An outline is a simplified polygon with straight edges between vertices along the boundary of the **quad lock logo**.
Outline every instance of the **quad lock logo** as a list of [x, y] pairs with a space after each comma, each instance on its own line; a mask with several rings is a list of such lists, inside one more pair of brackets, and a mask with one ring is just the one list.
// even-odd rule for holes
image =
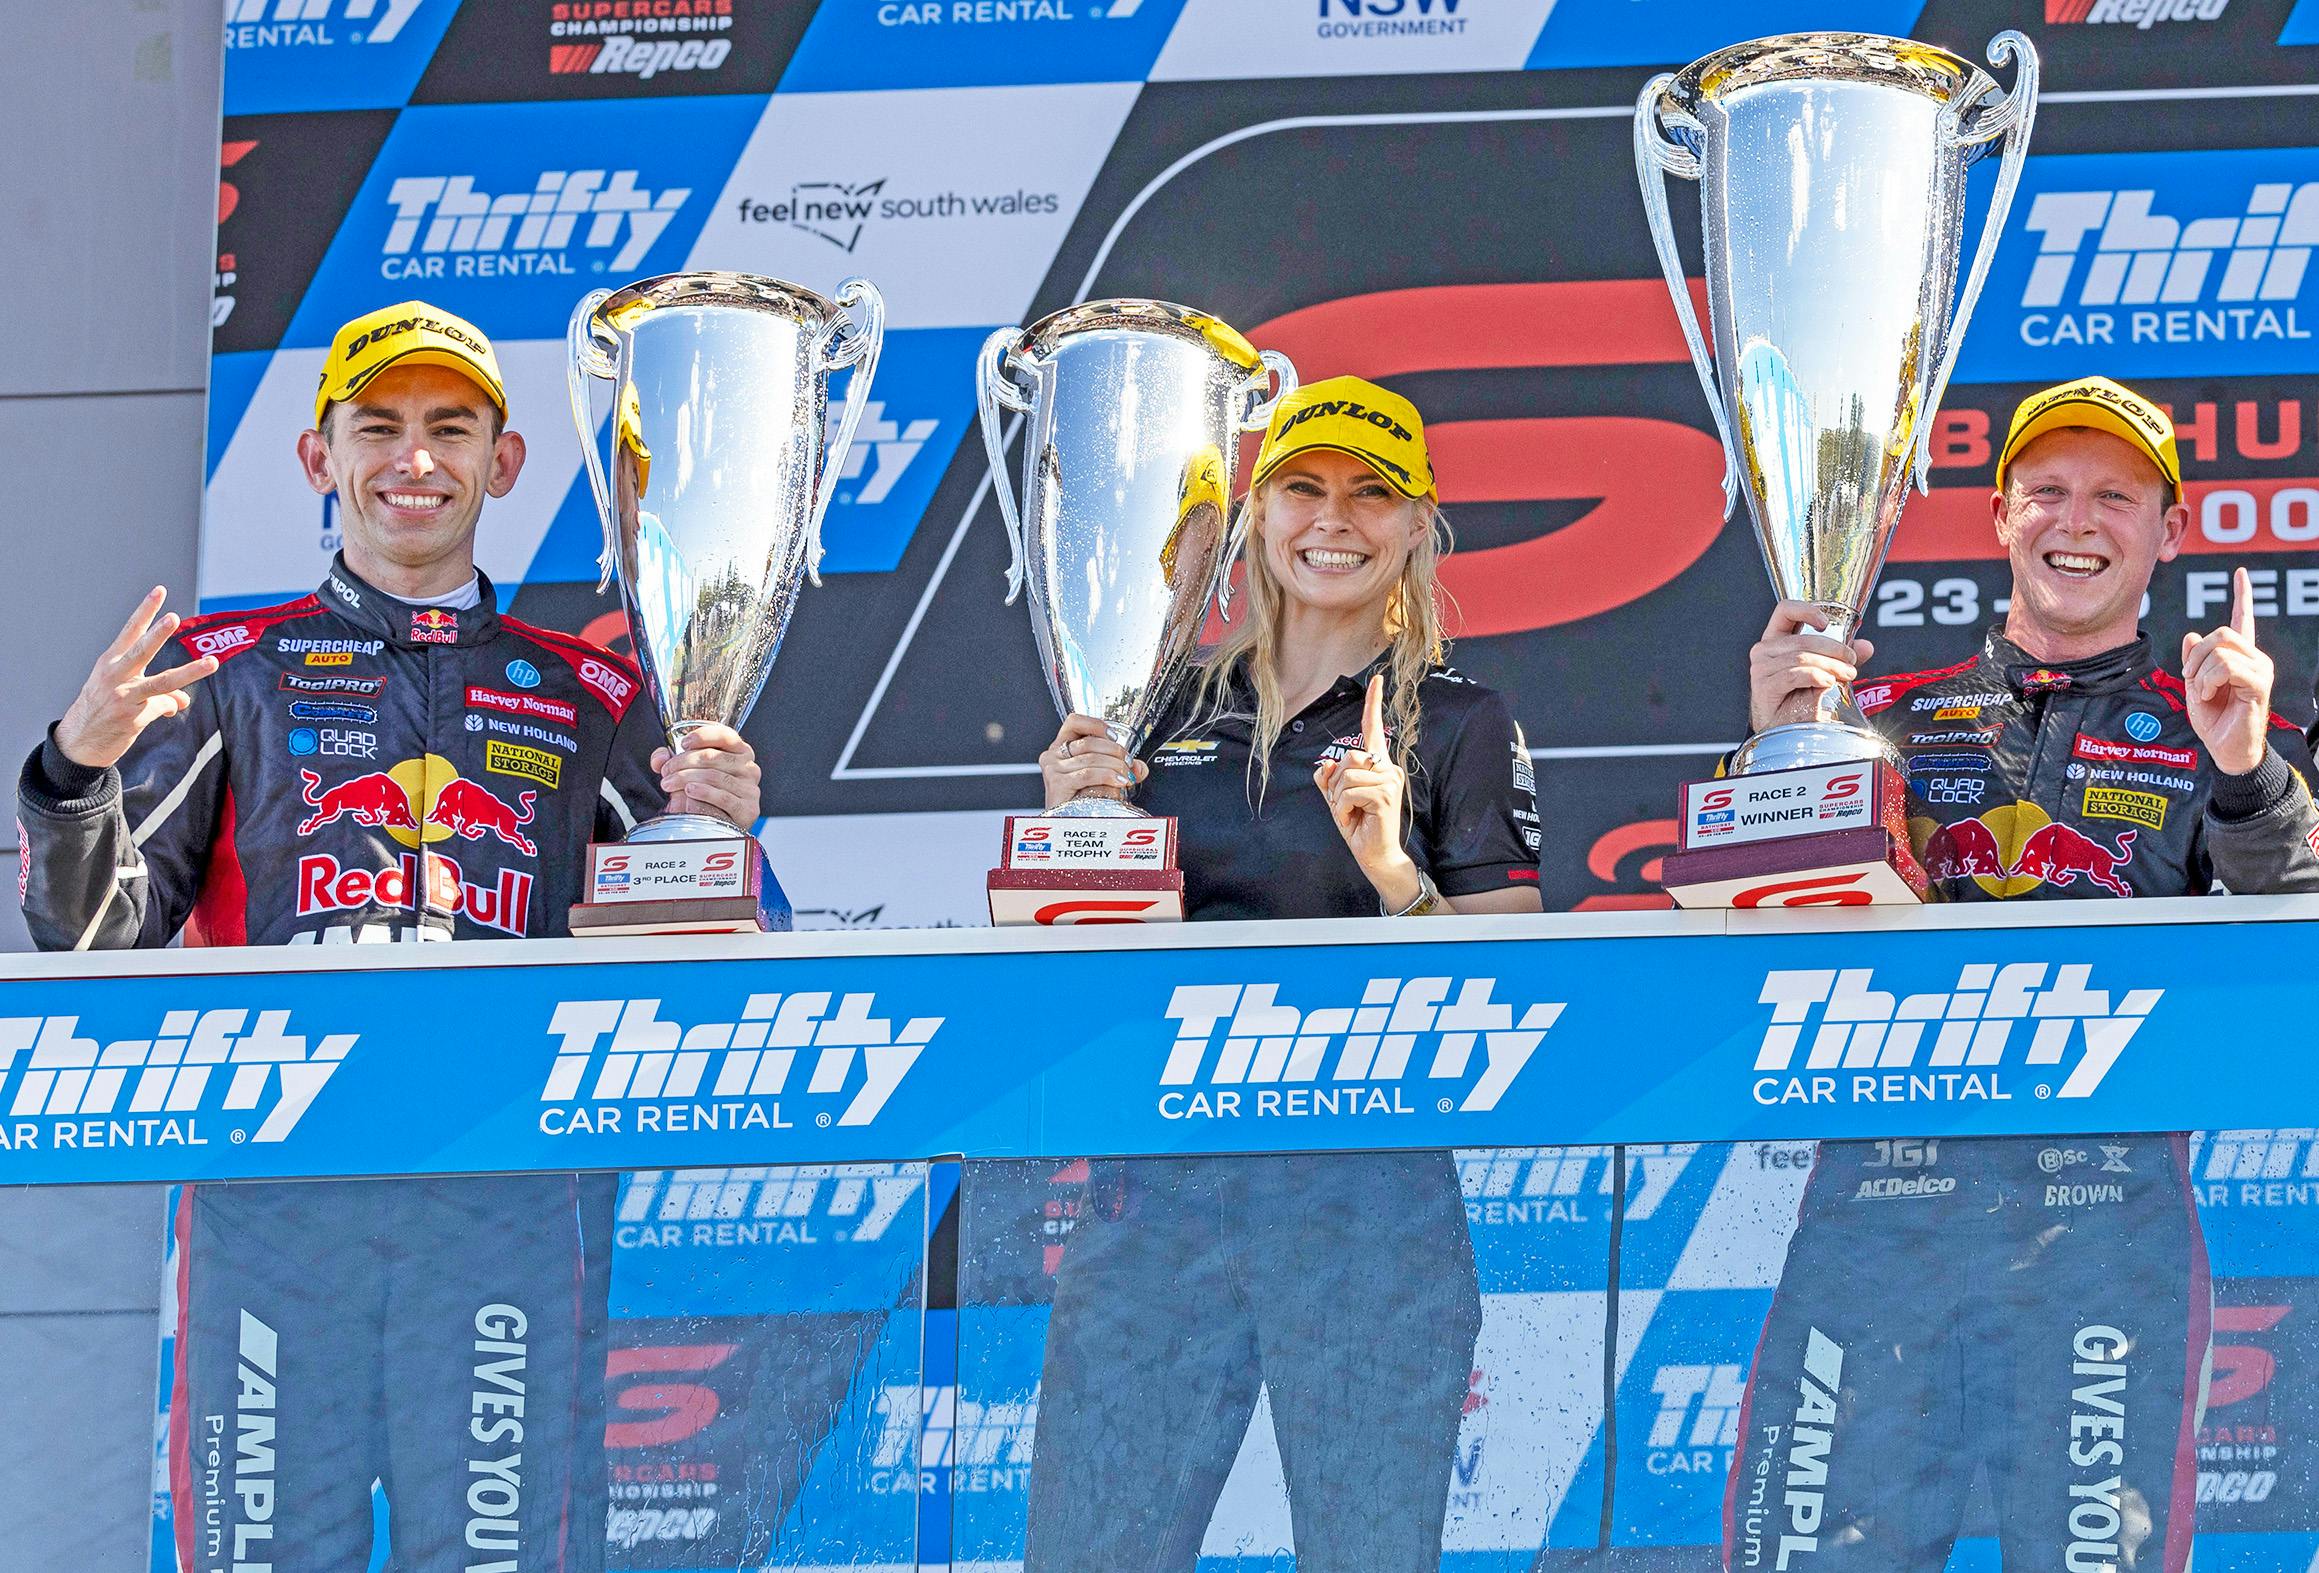
[[691, 195], [690, 188], [670, 187], [654, 192], [639, 185], [639, 171], [598, 169], [544, 171], [531, 191], [500, 194], [478, 191], [471, 175], [414, 175], [397, 178], [386, 193], [394, 212], [382, 245], [381, 277], [392, 280], [576, 274], [575, 254], [585, 252], [589, 272], [627, 272], [640, 263]]
[[7, 1121], [0, 1125], [0, 1151], [207, 1146], [215, 1137], [233, 1143], [277, 1144], [287, 1138], [358, 1041], [359, 1034], [332, 1034], [315, 1041], [289, 1031], [290, 1011], [239, 1009], [168, 1010], [150, 1036], [104, 1042], [80, 1034], [78, 1015], [0, 1017], [0, 1093], [9, 1096]]
[[1754, 1060], [1753, 1099], [1762, 1105], [2010, 1101], [2025, 1080], [2033, 1080], [2036, 1099], [2091, 1097], [2162, 997], [2164, 990], [2141, 988], [2118, 994], [2091, 987], [2089, 965], [2021, 962], [1962, 966], [1954, 991], [1899, 995], [1872, 987], [1872, 969], [1771, 971], [1758, 1000], [1774, 1008]]
[[538, 1127], [545, 1135], [793, 1129], [807, 1109], [815, 1127], [859, 1127], [873, 1122], [944, 1021], [942, 1017], [912, 1017], [900, 1025], [872, 1014], [873, 994], [805, 992], [748, 995], [737, 1021], [682, 1024], [660, 1018], [658, 998], [560, 1001], [547, 1029], [559, 1042], [542, 1093]]
[[1164, 1014], [1180, 1024], [1159, 1078], [1158, 1112], [1165, 1119], [1403, 1115], [1419, 1113], [1412, 1082], [1432, 1083], [1432, 1113], [1478, 1113], [1494, 1110], [1566, 1007], [1560, 1003], [1532, 1004], [1522, 1010], [1492, 999], [1495, 978], [1372, 978], [1357, 1006], [1298, 1008], [1276, 1002], [1277, 984], [1180, 985]]

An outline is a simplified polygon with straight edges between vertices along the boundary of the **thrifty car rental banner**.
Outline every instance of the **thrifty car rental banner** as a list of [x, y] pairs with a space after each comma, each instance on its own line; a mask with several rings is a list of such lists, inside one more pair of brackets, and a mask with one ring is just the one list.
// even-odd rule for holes
[[978, 924], [1001, 812], [1036, 800], [1030, 762], [1056, 725], [1023, 610], [1001, 605], [1005, 550], [972, 417], [971, 352], [988, 331], [1088, 297], [1142, 294], [1199, 305], [1293, 357], [1306, 379], [1353, 371], [1392, 383], [1428, 414], [1459, 547], [1444, 573], [1458, 604], [1458, 664], [1511, 696], [1556, 813], [1540, 856], [1550, 907], [1651, 902], [1677, 790], [1743, 729], [1742, 660], [1770, 600], [1748, 520], [1722, 518], [1713, 430], [1661, 282], [1635, 187], [1628, 114], [1644, 78], [1745, 36], [1820, 26], [1910, 34], [1972, 57], [2006, 27], [2036, 40], [2047, 84], [2031, 156], [1933, 445], [1932, 492], [1910, 503], [1868, 620], [1884, 671], [1955, 662], [2003, 607], [2008, 577], [1986, 522], [1993, 442], [2022, 393], [2091, 370], [2132, 382], [2170, 405], [2181, 428], [2194, 518], [2187, 551], [2157, 574], [2146, 619], [2161, 648], [2225, 615], [2229, 569], [2249, 565], [2285, 713], [2304, 717], [2319, 616], [2319, 102], [2319, 0], [1776, 0], [1737, 8], [1704, 0], [643, 0], [229, 0], [202, 604], [254, 605], [311, 589], [336, 542], [332, 507], [307, 490], [292, 458], [331, 329], [359, 311], [418, 295], [471, 317], [498, 341], [531, 465], [482, 521], [481, 560], [521, 616], [619, 641], [612, 603], [593, 594], [598, 533], [563, 392], [562, 326], [583, 291], [677, 268], [754, 270], [825, 289], [858, 272], [884, 289], [894, 328], [830, 515], [828, 581], [805, 595], [749, 733], [769, 765], [767, 842], [808, 927]]

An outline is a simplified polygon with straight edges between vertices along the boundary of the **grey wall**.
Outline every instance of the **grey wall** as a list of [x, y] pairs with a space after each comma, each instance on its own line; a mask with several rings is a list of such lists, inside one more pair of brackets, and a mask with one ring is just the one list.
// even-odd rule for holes
[[[0, 538], [0, 765], [8, 779], [145, 589], [164, 582], [181, 609], [193, 609], [217, 169], [223, 7], [215, 0], [4, 0], [7, 45], [0, 57], [0, 276], [8, 280], [12, 308], [0, 340], [0, 455], [12, 480]], [[102, 1573], [143, 1567], [150, 1530], [154, 1367], [164, 1199], [158, 1187], [0, 1192], [0, 1563], [15, 1573]], [[0, 950], [27, 946], [13, 892], [17, 858], [12, 811], [0, 835]]]

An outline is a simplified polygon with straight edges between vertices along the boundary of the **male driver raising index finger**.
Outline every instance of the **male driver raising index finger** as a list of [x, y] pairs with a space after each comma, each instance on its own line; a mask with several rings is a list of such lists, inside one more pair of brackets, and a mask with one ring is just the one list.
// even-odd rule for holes
[[[2189, 1556], [2196, 1464], [2190, 1444], [2210, 1337], [2210, 1298], [2180, 1137], [2122, 1136], [1822, 1144], [1760, 1347], [1727, 1500], [1726, 1551], [1731, 1566], [1809, 1565], [1818, 1573], [1935, 1573], [1945, 1566], [1977, 1465], [1991, 1474], [2006, 1573], [2095, 1565], [2081, 1542], [2100, 1544], [2099, 1565], [2180, 1573]], [[2319, 889], [2318, 828], [2303, 736], [2269, 711], [2272, 665], [2257, 646], [2247, 577], [2237, 574], [2230, 625], [2183, 642], [2183, 678], [2165, 672], [2136, 622], [2155, 564], [2178, 554], [2188, 521], [2172, 424], [2162, 408], [2116, 383], [2090, 377], [2037, 394], [2018, 407], [1998, 463], [1992, 520], [2013, 572], [2009, 612], [1971, 656], [1948, 668], [1872, 680], [1855, 690], [1862, 709], [1906, 763], [1914, 842], [1941, 895], [1951, 900], [2114, 898]], [[1792, 601], [1778, 606], [1751, 657], [1751, 717], [1760, 729], [1789, 695], [1852, 680], [1872, 649], [1830, 640], [1816, 611]], [[1824, 1490], [1801, 1528], [1776, 1490], [1805, 1434], [1826, 1442]], [[2087, 1363], [2125, 1374], [2093, 1430], [2074, 1398]], [[1966, 972], [1959, 989], [1985, 988], [1994, 1016], [2006, 981]], [[2073, 1518], [2089, 1492], [2105, 1507]]]

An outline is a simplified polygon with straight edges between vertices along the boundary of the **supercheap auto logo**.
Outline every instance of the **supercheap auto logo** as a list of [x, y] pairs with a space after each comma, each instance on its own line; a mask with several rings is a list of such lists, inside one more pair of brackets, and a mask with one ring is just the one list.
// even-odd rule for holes
[[1308, 1010], [1279, 1000], [1278, 983], [1180, 985], [1164, 1013], [1178, 1027], [1159, 1077], [1158, 1112], [1164, 1120], [1412, 1115], [1419, 1112], [1478, 1113], [1495, 1109], [1566, 1007], [1559, 1002], [1517, 1006], [1494, 999], [1496, 979], [1437, 977], [1371, 979], [1356, 1005], [1313, 1003]]
[[1964, 965], [1952, 990], [1906, 994], [1876, 987], [1872, 969], [1778, 970], [1768, 972], [1758, 1002], [1773, 1008], [1753, 1061], [1752, 1095], [1758, 1104], [1857, 1105], [1875, 1103], [2010, 1101], [2019, 1093], [2038, 1099], [2091, 1097], [2165, 994], [2160, 988], [2094, 988], [2088, 964], [2017, 963]]
[[359, 1033], [311, 1036], [290, 1031], [290, 1010], [170, 1009], [140, 1036], [104, 1042], [82, 1032], [79, 1015], [0, 1016], [0, 1097], [7, 1098], [7, 1119], [0, 1126], [0, 1151], [209, 1146], [213, 1142], [276, 1144], [287, 1138], [359, 1041]]
[[912, 1017], [900, 1022], [876, 1014], [873, 993], [802, 992], [749, 994], [734, 1020], [681, 1022], [660, 1017], [661, 999], [570, 1000], [557, 1003], [547, 1027], [557, 1049], [539, 1098], [538, 1129], [547, 1135], [699, 1132], [796, 1128], [803, 1119], [819, 1128], [868, 1126], [877, 1117], [944, 1022], [943, 1017]]
[[2319, 148], [2055, 156], [2029, 159], [1981, 311], [2002, 328], [1973, 334], [1964, 356], [1973, 377], [1988, 380], [2038, 377], [2095, 353], [2117, 376], [2300, 371], [2319, 366], [2319, 279], [2309, 265], [2319, 241]]

